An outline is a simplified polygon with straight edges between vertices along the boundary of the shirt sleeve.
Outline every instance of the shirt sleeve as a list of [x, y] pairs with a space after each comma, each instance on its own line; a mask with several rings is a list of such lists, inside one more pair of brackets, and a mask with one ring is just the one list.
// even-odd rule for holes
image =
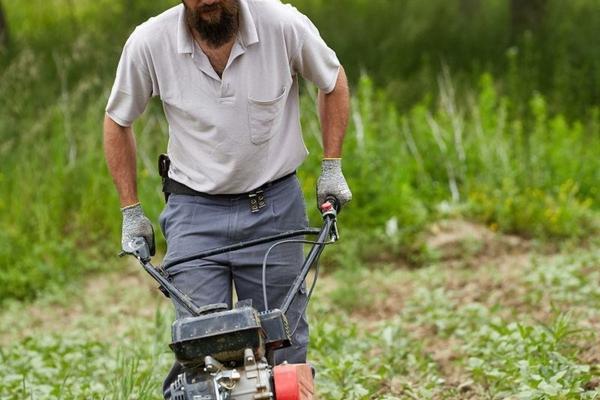
[[113, 85], [106, 109], [106, 114], [118, 124], [125, 127], [129, 127], [144, 111], [148, 102], [152, 95], [153, 89], [152, 80], [143, 53], [143, 45], [135, 31], [130, 37], [124, 47], [117, 69], [115, 81]]
[[300, 23], [295, 25], [300, 43], [292, 59], [292, 67], [294, 72], [298, 73], [304, 78], [312, 82], [320, 89], [329, 94], [335, 87], [340, 67], [340, 63], [334, 51], [328, 47], [320, 35], [318, 30], [312, 22], [305, 16], [300, 13]]

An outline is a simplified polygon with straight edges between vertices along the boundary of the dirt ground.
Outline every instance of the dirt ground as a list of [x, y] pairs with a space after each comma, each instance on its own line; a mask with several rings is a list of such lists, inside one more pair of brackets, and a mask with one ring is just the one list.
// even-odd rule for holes
[[[500, 310], [499, 315], [505, 319], [522, 312], [537, 321], [546, 321], [553, 312], [552, 304], [541, 299], [539, 307], [533, 308], [527, 300], [527, 287], [522, 284], [523, 272], [536, 258], [550, 261], [560, 255], [547, 248], [539, 248], [530, 241], [514, 236], [500, 234], [484, 226], [461, 220], [447, 220], [432, 225], [426, 235], [426, 242], [442, 275], [443, 288], [453, 295], [451, 300], [459, 305], [476, 303]], [[155, 284], [134, 261], [125, 263], [115, 262], [115, 271], [88, 276], [83, 286], [69, 288], [66, 296], [56, 295], [41, 299], [25, 307], [18, 303], [10, 303], [0, 315], [0, 346], [27, 337], [74, 329], [84, 329], [93, 337], [101, 338], [105, 333], [105, 327], [110, 325], [112, 335], [124, 335], [129, 330], [127, 319], [152, 319], [158, 311], [171, 314], [170, 301], [162, 296]], [[384, 321], [397, 317], [415, 293], [417, 282], [410, 277], [418, 271], [396, 266], [380, 274], [374, 273], [370, 284], [376, 293], [365, 307], [349, 310], [349, 319], [359, 322], [367, 330], [374, 329]], [[463, 399], [482, 398], [473, 388], [473, 383], [456, 360], [461, 358], [461, 344], [458, 340], [437, 335], [433, 326], [416, 324], [411, 331], [412, 336], [420, 341], [445, 378], [446, 385], [458, 391]], [[581, 361], [589, 365], [600, 365], [600, 341], [597, 337], [591, 342], [581, 342]], [[319, 296], [326, 297], [340, 286], [333, 274], [320, 276], [318, 287]], [[600, 317], [586, 321], [590, 329], [600, 332]], [[399, 393], [398, 382], [390, 381], [390, 391]], [[600, 378], [587, 383], [591, 388], [600, 387]], [[376, 270], [380, 266], [368, 266]]]

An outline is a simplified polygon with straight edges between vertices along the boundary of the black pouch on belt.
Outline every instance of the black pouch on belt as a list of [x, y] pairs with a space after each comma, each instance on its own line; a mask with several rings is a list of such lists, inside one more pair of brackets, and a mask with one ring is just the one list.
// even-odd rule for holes
[[170, 160], [167, 154], [160, 154], [158, 160], [158, 172], [162, 179], [163, 189], [164, 194], [165, 198], [165, 202], [167, 202], [168, 201], [169, 193], [164, 190], [165, 188], [165, 183], [168, 178], [168, 174], [170, 166]]

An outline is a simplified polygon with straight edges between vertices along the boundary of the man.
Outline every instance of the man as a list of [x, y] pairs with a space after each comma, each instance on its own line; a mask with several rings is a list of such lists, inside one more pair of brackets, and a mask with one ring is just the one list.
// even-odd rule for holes
[[[352, 197], [341, 170], [342, 143], [348, 119], [349, 97], [346, 76], [334, 52], [328, 48], [311, 22], [294, 8], [274, 0], [183, 0], [183, 4], [172, 8], [137, 27], [125, 45], [107, 107], [104, 128], [105, 156], [119, 194], [123, 216], [122, 244], [137, 236], [143, 236], [153, 249], [154, 243], [152, 225], [144, 215], [137, 196], [135, 142], [131, 126], [152, 96], [160, 96], [169, 125], [168, 152], [171, 162], [164, 188], [170, 196], [159, 221], [167, 242], [166, 262], [201, 250], [307, 226], [304, 199], [294, 172], [308, 154], [302, 139], [299, 118], [298, 75], [317, 85], [320, 91], [318, 99], [324, 148], [322, 171], [317, 186], [318, 206], [331, 194], [343, 205]], [[199, 306], [215, 303], [231, 304], [232, 281], [239, 299], [252, 299], [254, 307], [260, 310], [264, 307], [261, 291], [261, 264], [267, 245], [173, 266], [167, 271], [172, 282]], [[269, 259], [267, 283], [269, 305], [280, 305], [303, 260], [302, 244], [290, 244], [276, 248]], [[276, 362], [304, 363], [309, 330], [303, 312], [307, 294], [303, 289], [287, 314], [294, 331], [293, 347], [277, 352]], [[171, 382], [181, 370], [176, 363], [165, 383], [165, 397]], [[185, 316], [187, 312], [175, 304], [178, 319]]]

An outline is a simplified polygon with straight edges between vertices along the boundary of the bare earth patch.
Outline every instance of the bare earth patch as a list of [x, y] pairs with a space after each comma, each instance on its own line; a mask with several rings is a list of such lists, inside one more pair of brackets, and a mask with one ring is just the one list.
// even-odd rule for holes
[[463, 220], [443, 220], [433, 224], [427, 232], [425, 241], [427, 245], [438, 257], [440, 261], [452, 266], [457, 264], [461, 266], [476, 266], [496, 261], [502, 258], [516, 256], [528, 253], [531, 249], [530, 242], [519, 237], [498, 233], [483, 225]]
[[110, 325], [111, 335], [122, 335], [128, 330], [128, 318], [154, 318], [158, 306], [167, 312], [170, 302], [157, 290], [156, 286], [134, 262], [121, 263], [115, 262], [116, 271], [89, 276], [81, 290], [65, 299], [43, 298], [28, 305], [13, 302], [6, 311], [0, 314], [0, 346], [21, 338], [52, 333], [58, 333], [78, 328], [84, 328], [94, 338], [100, 338], [106, 335], [106, 327]]

